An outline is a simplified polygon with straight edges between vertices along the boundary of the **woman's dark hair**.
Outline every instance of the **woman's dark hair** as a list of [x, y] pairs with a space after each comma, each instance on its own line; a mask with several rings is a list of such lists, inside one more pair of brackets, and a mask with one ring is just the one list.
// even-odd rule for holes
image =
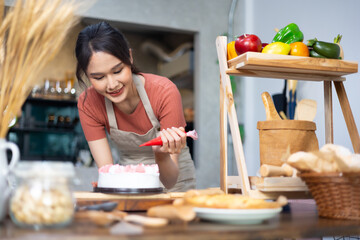
[[77, 60], [76, 76], [79, 82], [82, 86], [86, 86], [83, 76], [85, 75], [91, 57], [94, 52], [105, 52], [114, 56], [120, 60], [126, 65], [131, 66], [132, 73], [137, 74], [140, 72], [131, 62], [130, 53], [130, 48], [128, 43], [126, 39], [122, 33], [117, 29], [111, 26], [105, 22], [101, 22], [96, 24], [87, 26], [79, 33], [78, 38], [76, 44], [75, 52]]

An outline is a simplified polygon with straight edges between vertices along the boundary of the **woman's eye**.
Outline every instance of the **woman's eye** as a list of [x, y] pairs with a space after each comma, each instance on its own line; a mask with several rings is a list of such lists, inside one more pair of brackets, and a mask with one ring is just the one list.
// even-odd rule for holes
[[119, 73], [123, 70], [121, 69], [119, 70], [114, 72], [114, 74], [118, 74]]
[[102, 76], [100, 77], [94, 77], [94, 79], [99, 80], [100, 80], [104, 77]]

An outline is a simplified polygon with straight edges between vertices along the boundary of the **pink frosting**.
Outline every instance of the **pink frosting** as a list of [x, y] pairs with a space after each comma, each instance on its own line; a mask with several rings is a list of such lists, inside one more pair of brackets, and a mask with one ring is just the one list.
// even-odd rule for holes
[[145, 173], [145, 166], [142, 164], [140, 164], [136, 166], [135, 171], [135, 172], [144, 173]]
[[186, 133], [187, 137], [191, 137], [193, 140], [197, 140], [198, 139], [198, 135], [196, 131], [197, 130], [191, 130], [193, 131], [189, 131]]
[[109, 170], [112, 165], [110, 164], [108, 165], [106, 165], [102, 167], [99, 169], [99, 173], [102, 172], [106, 172], [104, 173], [109, 172]]
[[113, 164], [106, 165], [98, 169], [99, 173], [136, 173], [157, 173], [159, 172], [157, 164], [145, 165], [142, 163], [135, 165], [125, 165], [125, 166], [117, 164], [113, 165]]

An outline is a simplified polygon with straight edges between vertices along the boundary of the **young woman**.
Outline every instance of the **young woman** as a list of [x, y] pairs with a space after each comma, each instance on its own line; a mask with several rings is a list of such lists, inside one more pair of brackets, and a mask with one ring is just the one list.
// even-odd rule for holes
[[[92, 85], [79, 96], [78, 107], [81, 124], [91, 152], [98, 167], [114, 163], [107, 138], [106, 130], [121, 154], [120, 164], [124, 165], [141, 163], [148, 164], [158, 163], [161, 183], [170, 191], [184, 191], [195, 188], [195, 169], [186, 142], [186, 136], [184, 132], [185, 122], [180, 95], [176, 86], [167, 78], [151, 74], [141, 73], [134, 65], [131, 51], [125, 38], [122, 33], [105, 22], [101, 22], [84, 28], [79, 34], [76, 45], [77, 69], [76, 73], [79, 83], [85, 84], [84, 80], [88, 79]], [[139, 145], [154, 138], [160, 135], [164, 146], [139, 147]]]

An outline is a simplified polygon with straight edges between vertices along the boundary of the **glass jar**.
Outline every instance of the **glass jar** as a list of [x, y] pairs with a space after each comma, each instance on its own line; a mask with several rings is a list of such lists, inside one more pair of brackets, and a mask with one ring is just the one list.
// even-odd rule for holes
[[13, 171], [16, 182], [10, 201], [9, 212], [11, 218], [16, 225], [23, 227], [32, 227], [36, 229], [47, 227], [62, 227], [72, 223], [74, 212], [74, 199], [72, 191], [72, 186], [74, 175], [74, 167], [72, 163], [68, 162], [45, 162], [31, 161], [33, 162], [21, 161]]

